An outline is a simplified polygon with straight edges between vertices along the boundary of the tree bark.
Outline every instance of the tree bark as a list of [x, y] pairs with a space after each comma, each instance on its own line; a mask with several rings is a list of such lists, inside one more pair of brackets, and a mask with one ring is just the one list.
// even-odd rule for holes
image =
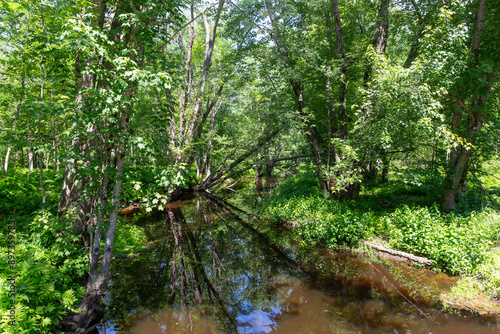
[[338, 114], [341, 136], [342, 139], [348, 139], [348, 123], [346, 111], [346, 106], [347, 84], [348, 79], [347, 74], [346, 57], [344, 47], [343, 34], [337, 0], [331, 0], [332, 7], [335, 27], [336, 38], [337, 54], [340, 60], [339, 71], [339, 105]]
[[283, 43], [280, 30], [277, 24], [275, 14], [272, 6], [269, 1], [265, 1], [266, 8], [273, 28], [273, 31], [271, 36], [275, 42], [279, 52], [284, 61], [285, 68], [288, 72], [289, 80], [297, 105], [297, 112], [299, 116], [303, 118], [303, 132], [310, 146], [312, 156], [316, 166], [316, 171], [321, 188], [325, 192], [329, 194], [330, 189], [329, 184], [324, 175], [320, 145], [321, 139], [317, 131], [308, 119], [305, 110], [306, 105], [304, 99], [301, 84], [292, 76], [293, 67], [288, 53]]
[[[459, 89], [456, 100], [451, 126], [452, 131], [458, 136], [463, 133], [462, 137], [465, 143], [460, 142], [452, 150], [450, 156], [447, 173], [444, 182], [444, 188], [441, 206], [442, 212], [447, 212], [455, 209], [457, 198], [460, 194], [462, 186], [466, 178], [469, 162], [472, 152], [472, 145], [475, 144], [482, 127], [484, 118], [484, 108], [486, 104], [489, 93], [496, 78], [498, 71], [498, 67], [488, 76], [483, 78], [484, 85], [483, 89], [479, 90], [475, 87], [466, 86]], [[486, 19], [487, 0], [479, 0], [471, 46], [471, 51], [474, 57], [468, 66], [468, 71], [472, 70], [479, 65], [480, 47]], [[465, 95], [472, 90], [478, 93], [472, 93], [469, 106], [466, 105]], [[467, 122], [465, 131], [462, 131], [463, 116], [467, 114]], [[497, 46], [494, 60], [498, 63], [499, 59]]]
[[391, 0], [382, 0], [379, 9], [378, 15], [379, 25], [376, 31], [374, 38], [373, 44], [374, 48], [379, 55], [385, 54], [386, 47], [388, 39], [389, 25], [389, 8]]
[[367, 241], [363, 241], [364, 244], [379, 251], [387, 253], [396, 256], [405, 258], [411, 261], [419, 263], [424, 265], [428, 265], [428, 266], [432, 265], [432, 261], [428, 259], [421, 257], [408, 253], [390, 249], [377, 245], [374, 244]]

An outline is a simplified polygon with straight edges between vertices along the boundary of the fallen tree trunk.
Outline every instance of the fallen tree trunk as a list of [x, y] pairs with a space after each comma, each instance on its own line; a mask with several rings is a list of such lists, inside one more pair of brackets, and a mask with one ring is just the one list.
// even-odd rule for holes
[[252, 168], [258, 167], [271, 164], [274, 164], [278, 162], [290, 160], [294, 160], [300, 158], [311, 157], [310, 155], [306, 154], [302, 155], [298, 155], [291, 157], [281, 158], [272, 160], [262, 163], [254, 164], [250, 166], [241, 169], [233, 172], [226, 176], [222, 178], [220, 178], [215, 182], [211, 183], [211, 186], [215, 186], [227, 180], [236, 175], [246, 171]]
[[390, 249], [377, 245], [374, 244], [367, 241], [362, 241], [364, 244], [379, 251], [387, 253], [396, 256], [402, 257], [412, 261], [415, 262], [425, 265], [432, 265], [432, 261], [428, 259], [404, 252], [394, 250]]
[[279, 133], [282, 129], [275, 129], [265, 138], [258, 143], [253, 147], [248, 150], [242, 155], [238, 158], [226, 168], [222, 169], [221, 166], [218, 171], [215, 175], [210, 175], [200, 184], [195, 187], [195, 190], [200, 191], [209, 189], [215, 186], [221, 182], [220, 179], [247, 158], [255, 152], [261, 147], [268, 142]]

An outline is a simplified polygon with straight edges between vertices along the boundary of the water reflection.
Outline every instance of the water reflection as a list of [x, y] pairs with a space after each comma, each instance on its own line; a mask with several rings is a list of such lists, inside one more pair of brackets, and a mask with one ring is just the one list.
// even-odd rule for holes
[[390, 262], [374, 263], [348, 251], [338, 252], [297, 248], [285, 230], [278, 230], [263, 223], [244, 221], [249, 215], [221, 199], [207, 194], [187, 202], [171, 204], [164, 212], [135, 218], [135, 223], [143, 228], [150, 241], [157, 241], [138, 258], [114, 262], [109, 290], [105, 299], [108, 333], [343, 333], [494, 333], [500, 329], [496, 324], [466, 315], [447, 314], [434, 309], [437, 291], [449, 282], [444, 279], [439, 279], [431, 272]]

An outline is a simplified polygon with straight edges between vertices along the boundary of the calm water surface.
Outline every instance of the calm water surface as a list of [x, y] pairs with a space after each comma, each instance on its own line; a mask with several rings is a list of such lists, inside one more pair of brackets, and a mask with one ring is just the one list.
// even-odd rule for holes
[[135, 217], [127, 224], [135, 224], [144, 230], [151, 246], [139, 256], [132, 259], [114, 261], [107, 295], [104, 300], [106, 307], [106, 333], [285, 333], [451, 333], [500, 333], [500, 328], [495, 321], [473, 316], [467, 313], [457, 314], [443, 312], [438, 300], [439, 292], [453, 284], [453, 278], [386, 259], [375, 261], [364, 255], [345, 251], [334, 252], [320, 249], [305, 249], [298, 247], [287, 231], [253, 219], [222, 200], [215, 198], [197, 198], [171, 205], [167, 212]]

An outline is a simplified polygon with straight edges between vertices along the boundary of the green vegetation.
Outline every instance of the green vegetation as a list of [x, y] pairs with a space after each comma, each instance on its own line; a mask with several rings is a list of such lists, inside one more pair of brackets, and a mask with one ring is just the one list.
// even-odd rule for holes
[[117, 231], [115, 243], [113, 249], [113, 254], [118, 255], [127, 256], [144, 250], [147, 243], [148, 239], [143, 228], [139, 227], [134, 223], [134, 219], [132, 218], [130, 219], [123, 219], [120, 223], [120, 229]]
[[[303, 243], [354, 246], [363, 238], [384, 237], [392, 246], [431, 257], [437, 269], [470, 275], [486, 261], [486, 251], [496, 239], [495, 211], [484, 211], [489, 202], [499, 202], [497, 162], [477, 167], [496, 157], [500, 149], [500, 42], [500, 9], [488, 0], [424, 0], [294, 1], [272, 0], [196, 1], [174, 0], [1, 0], [0, 5], [0, 223], [16, 217], [18, 242], [39, 262], [86, 284], [83, 312], [80, 317], [63, 319], [62, 324], [76, 332], [90, 332], [89, 324], [99, 322], [101, 296], [110, 277], [112, 253], [116, 232], [119, 252], [126, 253], [128, 244], [145, 240], [141, 230], [117, 223], [122, 205], [140, 202], [147, 211], [162, 210], [188, 190], [207, 191], [234, 186], [240, 176], [288, 175], [302, 162], [305, 174], [288, 181], [262, 209], [274, 221], [290, 220], [300, 222], [299, 236]], [[60, 293], [77, 289], [57, 279], [55, 289]], [[2, 248], [9, 233], [4, 224], [0, 228]], [[39, 330], [50, 325], [40, 317]], [[485, 198], [483, 188], [488, 190], [491, 198]]]
[[346, 202], [339, 202], [323, 198], [316, 176], [311, 173], [304, 173], [288, 179], [274, 191], [276, 195], [263, 201], [260, 212], [273, 222], [290, 221], [300, 223], [300, 227], [297, 231], [302, 242], [308, 244], [319, 244], [330, 246], [339, 244], [352, 246], [365, 236], [368, 225], [362, 222], [367, 221], [372, 221], [370, 212], [364, 213], [360, 210], [356, 210]]
[[[482, 192], [482, 188], [477, 184], [470, 189], [459, 205], [460, 210], [447, 214], [441, 213], [436, 202], [440, 199], [432, 196], [432, 189], [436, 187], [435, 178], [429, 176], [425, 170], [420, 173], [417, 168], [411, 172], [391, 174], [391, 183], [373, 183], [363, 189], [359, 201], [334, 201], [324, 198], [313, 173], [301, 173], [287, 180], [274, 191], [272, 196], [263, 200], [260, 207], [260, 213], [275, 223], [286, 223], [294, 226], [296, 238], [304, 244], [332, 247], [336, 247], [340, 245], [357, 246], [361, 239], [369, 240], [375, 238], [383, 241], [390, 247], [425, 257], [433, 261], [433, 268], [453, 275], [473, 275], [481, 279], [482, 283], [491, 296], [497, 296], [500, 288], [498, 255], [490, 252], [493, 247], [500, 245], [500, 213], [490, 206], [490, 201]], [[492, 177], [499, 174], [498, 162], [488, 162]], [[490, 198], [498, 198], [498, 187], [489, 187]], [[482, 185], [487, 184], [488, 178], [481, 179]], [[496, 165], [496, 170], [490, 167]]]
[[454, 274], [471, 274], [484, 260], [487, 252], [498, 239], [500, 232], [500, 223], [497, 219], [498, 215], [490, 211], [483, 212], [476, 216], [472, 212], [469, 217], [444, 216], [434, 207], [430, 208], [413, 208], [405, 207], [388, 215], [390, 245], [402, 250], [421, 255], [433, 260], [435, 268]]
[[482, 292], [482, 287], [480, 283], [470, 277], [467, 277], [462, 279], [452, 288], [452, 292], [454, 296], [464, 298], [471, 299], [478, 295], [478, 294]]
[[177, 189], [186, 189], [193, 186], [196, 183], [195, 174], [185, 168], [184, 164], [179, 164], [174, 166], [169, 166], [165, 168], [152, 167], [146, 168], [128, 168], [125, 172], [124, 177], [124, 189], [121, 198], [124, 204], [135, 203], [143, 205], [149, 213], [153, 207], [157, 207], [161, 211], [172, 193]]
[[483, 285], [483, 289], [491, 296], [500, 296], [500, 257], [498, 253], [493, 253], [489, 252], [486, 256], [485, 260], [478, 266], [474, 272], [480, 279], [480, 283]]
[[[41, 193], [35, 185], [38, 181], [36, 173], [31, 173], [26, 170], [17, 170], [8, 177], [0, 180], [0, 197], [3, 201], [0, 216], [0, 308], [1, 312], [0, 329], [3, 333], [28, 333], [35, 330], [41, 333], [50, 333], [69, 310], [74, 310], [83, 296], [84, 291], [80, 283], [83, 275], [87, 268], [87, 254], [78, 243], [79, 239], [73, 232], [72, 228], [54, 216], [57, 206], [59, 183], [58, 173], [50, 172], [46, 173], [47, 181], [48, 201], [43, 205]], [[10, 326], [11, 294], [13, 284], [15, 288], [15, 313], [16, 326]], [[15, 263], [12, 269], [9, 255], [14, 252]], [[9, 243], [9, 235], [15, 236], [15, 243]]]
[[[38, 171], [29, 171], [23, 168], [11, 171], [7, 177], [0, 178], [0, 216], [4, 220], [6, 215], [14, 214], [14, 208], [19, 219], [31, 221], [35, 213], [42, 205], [42, 196], [39, 185], [39, 175]], [[56, 206], [59, 199], [61, 183], [60, 180], [61, 171], [57, 171], [47, 170], [44, 175], [46, 179], [45, 183], [47, 196], [47, 207], [53, 210], [58, 208]], [[24, 228], [27, 222], [22, 221], [20, 225]]]
[[[68, 273], [75, 271], [74, 261], [64, 261], [64, 263], [57, 263], [57, 258], [59, 254], [33, 245], [25, 242], [19, 242], [15, 249], [17, 265], [12, 272], [5, 260], [7, 251], [5, 246], [0, 248], [1, 261], [0, 266], [2, 273], [0, 280], [0, 306], [3, 311], [0, 326], [3, 333], [14, 333], [29, 332], [34, 329], [42, 333], [50, 333], [69, 310], [75, 310], [75, 306], [83, 296], [83, 289]], [[15, 292], [16, 296], [15, 313], [16, 327], [10, 325], [9, 312], [11, 308], [9, 294], [12, 277], [15, 277]], [[85, 264], [85, 257], [81, 257], [77, 262]], [[13, 272], [16, 276], [10, 276]], [[77, 273], [81, 276], [82, 272]]]

